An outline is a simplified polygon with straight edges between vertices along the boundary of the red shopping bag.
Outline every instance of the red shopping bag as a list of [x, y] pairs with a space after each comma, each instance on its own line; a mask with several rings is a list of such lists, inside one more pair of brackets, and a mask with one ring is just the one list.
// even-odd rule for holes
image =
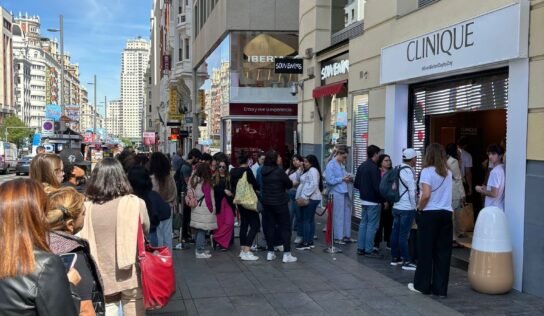
[[327, 220], [325, 237], [325, 241], [327, 246], [331, 245], [332, 241], [332, 235], [331, 237], [332, 227], [333, 206], [333, 200], [331, 196], [327, 201], [326, 208], [328, 216], [327, 215]]
[[139, 220], [137, 242], [138, 259], [141, 272], [141, 281], [144, 301], [144, 305], [147, 310], [159, 309], [167, 305], [170, 299], [175, 292], [175, 281], [173, 261], [172, 255], [170, 251], [167, 247], [152, 247], [145, 243], [142, 227]]

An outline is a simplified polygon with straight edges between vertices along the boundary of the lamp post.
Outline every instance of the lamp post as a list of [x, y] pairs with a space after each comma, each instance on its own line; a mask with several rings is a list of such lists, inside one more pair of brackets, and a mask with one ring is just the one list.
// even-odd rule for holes
[[64, 100], [64, 74], [65, 70], [64, 63], [64, 40], [63, 19], [63, 15], [59, 15], [59, 29], [46, 29], [50, 32], [59, 32], [60, 34], [60, 40], [61, 72], [61, 80], [60, 97], [60, 101], [61, 111], [62, 115], [65, 115]]
[[94, 111], [93, 118], [93, 144], [97, 143], [96, 142], [96, 113], [97, 115], [96, 106], [96, 75], [93, 76], [93, 81], [92, 83], [88, 83], [88, 85], [93, 85], [94, 90], [93, 105], [94, 103], [93, 110]]

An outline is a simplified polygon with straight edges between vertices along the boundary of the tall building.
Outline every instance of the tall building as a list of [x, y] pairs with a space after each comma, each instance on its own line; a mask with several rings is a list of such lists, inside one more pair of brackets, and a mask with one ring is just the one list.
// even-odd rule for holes
[[14, 78], [12, 35], [13, 17], [11, 13], [7, 11], [2, 7], [0, 7], [0, 11], [2, 16], [3, 24], [0, 30], [2, 40], [2, 44], [0, 48], [0, 122], [7, 116], [16, 113], [15, 109], [14, 86], [13, 78]]
[[108, 103], [107, 108], [106, 125], [107, 133], [115, 136], [119, 136], [121, 131], [120, 126], [121, 126], [120, 121], [121, 114], [122, 104], [121, 100], [109, 100]]
[[121, 136], [126, 137], [137, 143], [141, 142], [143, 129], [143, 117], [145, 101], [144, 96], [144, 81], [147, 64], [148, 65], [150, 44], [147, 40], [140, 38], [128, 40], [122, 53], [121, 62], [121, 93], [122, 107], [120, 120], [122, 121], [121, 128]]

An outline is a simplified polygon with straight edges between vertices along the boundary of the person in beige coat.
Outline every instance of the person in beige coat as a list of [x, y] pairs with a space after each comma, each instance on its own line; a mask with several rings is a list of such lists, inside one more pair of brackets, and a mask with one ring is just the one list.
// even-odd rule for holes
[[462, 248], [463, 246], [457, 242], [457, 236], [461, 235], [464, 233], [461, 229], [460, 220], [459, 222], [460, 216], [459, 214], [462, 209], [465, 201], [465, 192], [462, 180], [462, 176], [457, 156], [458, 151], [456, 145], [452, 143], [446, 146], [447, 162], [448, 169], [452, 172], [452, 199], [453, 219], [453, 247]]
[[197, 259], [207, 259], [211, 257], [210, 252], [205, 249], [205, 239], [206, 231], [217, 229], [217, 224], [215, 208], [215, 202], [211, 176], [208, 165], [204, 163], [200, 163], [197, 167], [193, 175], [189, 181], [189, 189], [194, 190], [194, 195], [197, 201], [197, 206], [191, 208], [191, 217], [190, 226], [196, 230], [195, 239], [195, 244], [196, 248], [195, 255]]
[[106, 316], [118, 316], [120, 301], [124, 316], [145, 315], [141, 286], [140, 273], [137, 261], [137, 233], [140, 222], [145, 235], [148, 231], [150, 224], [145, 202], [131, 193], [132, 189], [122, 166], [115, 158], [104, 158], [95, 168], [86, 189], [86, 195], [88, 199], [86, 203], [86, 219], [79, 236], [88, 240], [92, 256], [94, 257], [103, 280], [106, 306]]

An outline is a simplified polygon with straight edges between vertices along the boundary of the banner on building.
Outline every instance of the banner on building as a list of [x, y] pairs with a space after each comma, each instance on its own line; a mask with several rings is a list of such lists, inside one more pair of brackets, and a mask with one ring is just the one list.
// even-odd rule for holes
[[59, 121], [60, 118], [62, 113], [62, 109], [60, 105], [49, 104], [45, 106], [45, 118], [50, 119], [55, 121]]
[[181, 120], [183, 115], [179, 113], [177, 109], [177, 91], [175, 87], [171, 87], [170, 90], [169, 96], [168, 113], [168, 119], [171, 120]]
[[156, 143], [155, 140], [155, 132], [144, 132], [143, 135], [144, 141], [144, 145], [150, 146], [148, 145], [153, 145]]
[[66, 105], [65, 108], [65, 115], [74, 121], [79, 121], [80, 119], [80, 105], [76, 104], [71, 104], [73, 105]]

